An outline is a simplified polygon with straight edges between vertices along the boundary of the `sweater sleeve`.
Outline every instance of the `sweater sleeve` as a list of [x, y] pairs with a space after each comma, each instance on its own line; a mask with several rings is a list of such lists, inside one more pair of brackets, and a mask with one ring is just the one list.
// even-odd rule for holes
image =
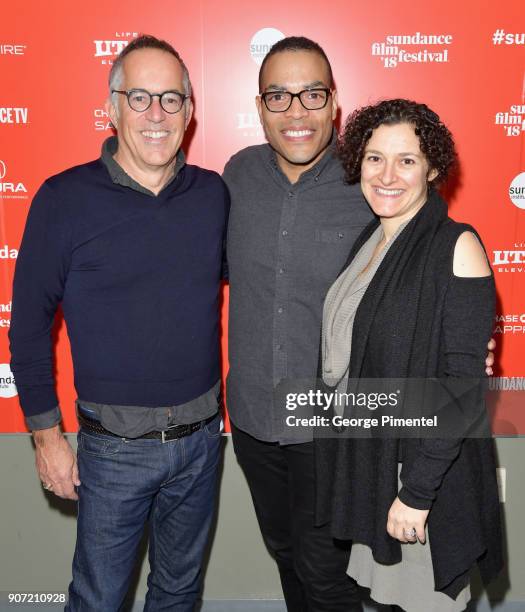
[[[464, 433], [468, 427], [470, 417], [479, 415], [481, 383], [485, 375], [485, 359], [487, 352], [487, 344], [492, 332], [495, 303], [495, 290], [493, 276], [483, 277], [452, 277], [448, 290], [442, 322], [442, 351], [444, 362], [443, 383], [447, 385], [447, 379], [455, 397], [458, 417], [468, 415], [462, 425], [458, 424], [458, 430]], [[430, 509], [446, 472], [459, 453], [462, 442], [462, 437], [451, 438], [427, 439], [421, 440], [418, 457], [407, 468], [404, 464], [400, 477], [403, 486], [399, 492], [399, 499], [408, 506], [419, 509]], [[459, 399], [454, 391], [463, 387], [467, 390]], [[479, 385], [471, 384], [479, 379]], [[472, 406], [472, 402], [477, 402], [477, 406]]]
[[27, 220], [15, 270], [13, 293], [12, 320], [9, 334], [11, 355], [11, 365], [19, 395], [20, 403], [29, 427], [37, 429], [55, 424], [58, 418], [57, 409], [58, 401], [55, 390], [53, 367], [52, 329], [55, 315], [62, 298], [71, 256], [71, 234], [64, 218], [64, 208], [59, 202], [53, 189], [46, 182], [38, 191], [32, 203]]

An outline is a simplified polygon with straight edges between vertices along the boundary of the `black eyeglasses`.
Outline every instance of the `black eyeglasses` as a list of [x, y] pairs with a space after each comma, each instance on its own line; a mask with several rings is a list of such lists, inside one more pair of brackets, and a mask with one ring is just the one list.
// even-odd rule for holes
[[299, 98], [301, 105], [307, 110], [319, 110], [325, 107], [332, 92], [327, 88], [314, 88], [301, 91], [297, 93], [293, 93], [286, 91], [270, 91], [261, 94], [261, 98], [269, 112], [284, 112], [289, 109], [295, 97]]
[[162, 93], [152, 94], [145, 90], [141, 89], [133, 89], [128, 91], [116, 90], [112, 90], [112, 93], [118, 93], [126, 96], [129, 105], [131, 109], [137, 112], [145, 112], [151, 105], [154, 97], [158, 97], [162, 109], [167, 113], [174, 114], [180, 111], [184, 102], [191, 96], [174, 91], [166, 91]]

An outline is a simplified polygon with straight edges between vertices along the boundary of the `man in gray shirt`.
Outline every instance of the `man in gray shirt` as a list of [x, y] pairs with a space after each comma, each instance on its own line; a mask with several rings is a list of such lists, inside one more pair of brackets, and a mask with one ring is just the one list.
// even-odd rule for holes
[[[329, 525], [316, 526], [314, 512], [315, 489], [313, 443], [306, 430], [299, 438], [285, 427], [285, 410], [276, 393], [280, 385], [294, 384], [294, 391], [305, 390], [316, 374], [323, 299], [342, 267], [357, 236], [373, 217], [358, 185], [344, 184], [342, 166], [336, 157], [333, 122], [337, 113], [337, 94], [333, 87], [331, 67], [322, 47], [303, 37], [288, 37], [274, 44], [261, 65], [256, 103], [268, 143], [239, 151], [226, 165], [223, 176], [230, 190], [231, 206], [228, 236], [228, 254], [230, 289], [229, 348], [230, 369], [227, 382], [227, 402], [232, 424], [232, 437], [237, 458], [247, 478], [264, 541], [277, 562], [288, 612], [349, 612], [362, 610], [356, 583], [346, 574], [350, 550], [331, 538]], [[488, 374], [492, 373], [493, 356], [490, 352], [486, 360]]]
[[226, 166], [223, 176], [230, 190], [231, 208], [228, 235], [228, 255], [230, 288], [228, 406], [235, 452], [248, 480], [259, 524], [266, 544], [277, 562], [287, 607], [290, 612], [346, 612], [362, 610], [355, 583], [346, 573], [350, 551], [335, 546], [328, 526], [314, 527], [314, 475], [313, 444], [306, 433], [301, 443], [286, 430], [283, 409], [273, 394], [281, 381], [311, 379], [316, 373], [323, 298], [345, 261], [353, 241], [373, 217], [357, 186], [343, 183], [343, 170], [335, 155], [333, 122], [337, 112], [337, 94], [333, 88], [331, 68], [325, 53], [316, 43], [301, 37], [291, 37], [274, 44], [260, 68], [257, 106], [269, 145], [252, 146], [233, 156]]

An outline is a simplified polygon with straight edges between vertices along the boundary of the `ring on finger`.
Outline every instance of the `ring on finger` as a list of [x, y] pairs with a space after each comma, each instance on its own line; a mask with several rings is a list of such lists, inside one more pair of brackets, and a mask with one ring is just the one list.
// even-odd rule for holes
[[404, 534], [406, 538], [415, 538], [416, 536], [416, 530], [413, 526], [411, 529], [404, 529]]

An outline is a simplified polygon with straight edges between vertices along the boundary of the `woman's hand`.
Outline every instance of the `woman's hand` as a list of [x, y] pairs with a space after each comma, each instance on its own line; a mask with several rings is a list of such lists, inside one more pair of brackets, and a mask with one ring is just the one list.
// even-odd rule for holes
[[424, 544], [426, 540], [425, 531], [425, 524], [430, 510], [418, 510], [405, 505], [397, 496], [388, 512], [387, 531], [393, 538], [405, 543], [419, 541]]

